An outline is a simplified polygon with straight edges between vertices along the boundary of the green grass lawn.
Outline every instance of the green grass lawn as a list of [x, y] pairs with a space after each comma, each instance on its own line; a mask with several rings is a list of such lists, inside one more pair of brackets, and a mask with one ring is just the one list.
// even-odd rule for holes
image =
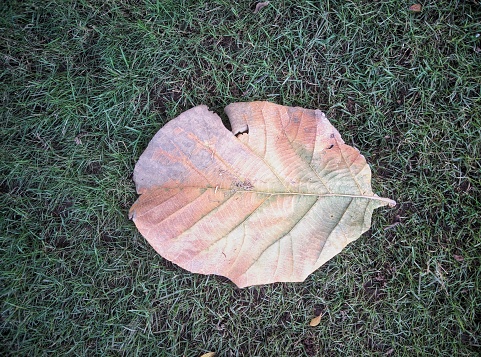
[[[480, 1], [426, 0], [420, 13], [409, 12], [410, 2], [394, 0], [275, 1], [254, 15], [254, 1], [110, 0], [5, 0], [0, 4], [0, 354], [16, 356], [98, 355], [107, 356], [198, 356], [213, 350], [220, 356], [472, 356], [481, 353], [481, 5]], [[158, 256], [128, 219], [128, 210], [137, 197], [132, 179], [133, 166], [153, 135], [166, 122], [191, 107], [204, 103], [220, 114], [227, 103], [265, 99], [279, 104], [323, 109], [348, 144], [358, 147], [372, 166], [375, 193], [397, 200], [397, 207], [375, 210], [372, 229], [302, 283], [283, 283], [239, 289], [226, 278], [191, 274]], [[310, 327], [309, 320], [323, 311], [320, 326]]]

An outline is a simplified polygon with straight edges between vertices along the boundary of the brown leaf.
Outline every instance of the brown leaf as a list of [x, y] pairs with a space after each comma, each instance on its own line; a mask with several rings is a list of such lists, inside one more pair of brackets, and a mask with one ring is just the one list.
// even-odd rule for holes
[[323, 315], [323, 313], [321, 313], [321, 314], [315, 317], [310, 321], [309, 325], [313, 327], [318, 326], [320, 322]]
[[372, 193], [370, 168], [358, 150], [345, 144], [340, 135], [321, 111], [281, 106], [267, 102], [233, 103], [224, 108], [232, 126], [232, 133], [225, 128], [220, 117], [203, 106], [192, 108], [166, 124], [153, 138], [135, 166], [134, 179], [139, 197], [130, 210], [130, 216], [141, 233], [159, 254], [191, 272], [226, 276], [240, 287], [284, 281], [301, 281], [369, 229], [373, 210], [384, 205], [395, 205], [394, 201]]
[[86, 133], [81, 133], [77, 135], [74, 139], [76, 145], [82, 145], [82, 140], [80, 139], [86, 135], [88, 134]]
[[422, 10], [422, 5], [420, 4], [414, 4], [409, 7], [409, 9], [410, 11], [415, 12], [421, 12]]
[[454, 254], [453, 256], [455, 260], [459, 262], [463, 262], [464, 260], [463, 256]]
[[254, 14], [258, 13], [261, 9], [269, 5], [269, 1], [264, 1], [266, 2], [261, 2], [257, 3], [254, 11]]
[[206, 353], [200, 356], [201, 357], [213, 357], [215, 356], [215, 352], [209, 352], [207, 353]]

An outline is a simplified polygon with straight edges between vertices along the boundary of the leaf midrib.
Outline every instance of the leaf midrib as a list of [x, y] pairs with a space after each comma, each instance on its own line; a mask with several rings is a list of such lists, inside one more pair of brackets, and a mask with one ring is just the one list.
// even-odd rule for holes
[[290, 195], [297, 196], [316, 196], [320, 198], [333, 197], [359, 198], [364, 199], [369, 199], [377, 201], [381, 201], [391, 206], [397, 205], [395, 201], [388, 198], [378, 196], [370, 195], [345, 194], [337, 193], [330, 193], [322, 194], [314, 193], [292, 192], [274, 192], [254, 190], [248, 190], [230, 189], [215, 187], [199, 187], [194, 186], [190, 187], [182, 187], [182, 189], [187, 189], [191, 188], [200, 189], [210, 189], [216, 192], [224, 192], [247, 193], [253, 193], [267, 195], [282, 195], [286, 196]]

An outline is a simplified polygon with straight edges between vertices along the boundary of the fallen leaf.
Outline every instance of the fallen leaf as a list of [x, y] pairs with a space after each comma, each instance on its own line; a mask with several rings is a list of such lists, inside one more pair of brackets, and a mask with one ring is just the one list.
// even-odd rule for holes
[[261, 9], [269, 5], [269, 1], [264, 1], [266, 2], [261, 2], [257, 3], [254, 11], [254, 14], [258, 13]]
[[309, 325], [313, 327], [318, 326], [320, 322], [323, 315], [323, 313], [320, 314], [312, 319], [309, 324]]
[[396, 222], [384, 228], [385, 231], [393, 228], [400, 224], [400, 222]]
[[80, 139], [84, 136], [88, 134], [85, 133], [81, 133], [77, 135], [74, 139], [76, 145], [82, 145], [82, 140]]
[[394, 201], [372, 193], [370, 168], [358, 150], [345, 144], [340, 135], [321, 111], [281, 106], [267, 102], [231, 103], [224, 109], [231, 123], [232, 133], [225, 128], [220, 117], [203, 106], [194, 107], [172, 120], [157, 132], [135, 166], [134, 179], [139, 197], [130, 210], [130, 216], [143, 236], [160, 255], [191, 272], [226, 276], [240, 287], [277, 282], [301, 281], [369, 229], [373, 210], [382, 206], [395, 205]]
[[420, 4], [414, 4], [409, 7], [409, 9], [410, 11], [415, 12], [421, 12], [422, 10], [422, 5]]
[[464, 260], [463, 256], [454, 254], [453, 256], [455, 260], [459, 262], [463, 262]]
[[200, 356], [201, 357], [213, 357], [215, 356], [215, 352], [209, 352], [207, 353], [206, 353]]

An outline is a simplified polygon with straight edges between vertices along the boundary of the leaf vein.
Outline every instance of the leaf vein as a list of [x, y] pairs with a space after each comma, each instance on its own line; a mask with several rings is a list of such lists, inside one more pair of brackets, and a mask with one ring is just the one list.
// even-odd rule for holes
[[248, 266], [244, 273], [244, 274], [248, 272], [247, 271], [251, 269], [252, 267], [268, 249], [274, 244], [278, 241], [282, 239], [292, 232], [292, 231], [296, 226], [302, 222], [305, 217], [312, 209], [316, 204], [319, 201], [315, 200], [313, 204], [309, 207], [299, 220], [293, 225], [285, 235], [277, 239], [273, 242], [267, 245], [261, 252], [258, 256], [258, 257], [254, 259], [252, 263]]

